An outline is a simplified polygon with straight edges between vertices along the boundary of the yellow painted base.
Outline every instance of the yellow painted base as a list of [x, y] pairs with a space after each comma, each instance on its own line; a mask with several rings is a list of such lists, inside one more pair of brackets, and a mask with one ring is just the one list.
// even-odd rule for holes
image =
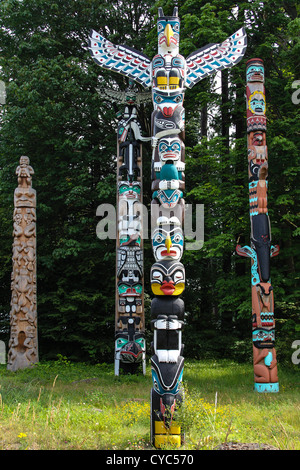
[[154, 434], [154, 445], [157, 449], [167, 445], [169, 445], [179, 448], [181, 445], [181, 430], [180, 426], [174, 421], [169, 428], [166, 428], [162, 421], [155, 421]]

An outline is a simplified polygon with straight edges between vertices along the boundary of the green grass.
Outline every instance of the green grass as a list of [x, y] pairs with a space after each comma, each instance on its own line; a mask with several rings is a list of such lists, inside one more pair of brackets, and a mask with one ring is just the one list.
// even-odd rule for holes
[[[11, 449], [53, 450], [100, 449], [150, 449], [150, 391], [152, 386], [150, 365], [145, 376], [139, 375], [114, 377], [113, 365], [102, 364], [96, 365], [74, 364], [61, 357], [58, 361], [41, 363], [31, 368], [14, 372], [7, 371], [5, 364], [0, 366], [0, 450]], [[300, 450], [300, 398], [299, 389], [300, 379], [298, 370], [279, 370], [280, 392], [275, 394], [260, 394], [253, 391], [253, 370], [251, 365], [234, 363], [229, 361], [186, 361], [184, 375], [185, 401], [178, 417], [182, 422], [185, 430], [185, 449], [212, 449], [224, 442], [233, 442], [268, 444], [283, 450]]]

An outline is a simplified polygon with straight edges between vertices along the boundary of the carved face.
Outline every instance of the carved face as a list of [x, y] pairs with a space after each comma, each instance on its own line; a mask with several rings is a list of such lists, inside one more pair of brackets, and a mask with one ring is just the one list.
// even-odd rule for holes
[[[178, 379], [174, 384], [173, 388], [167, 387], [163, 381], [158, 371], [151, 369], [153, 385], [153, 388], [161, 395], [160, 402], [160, 406], [161, 414], [165, 413], [165, 408], [168, 409], [168, 413], [172, 416], [174, 412], [174, 405], [170, 406], [169, 404], [165, 407], [163, 401], [167, 399], [164, 397], [174, 396], [178, 393], [179, 389], [182, 379], [183, 373], [183, 369], [181, 372]], [[173, 403], [176, 403], [175, 399]]]
[[161, 138], [158, 143], [158, 152], [160, 161], [163, 162], [170, 160], [173, 161], [179, 161], [181, 157], [182, 143], [182, 142], [179, 138], [165, 137], [166, 138]]
[[124, 297], [133, 297], [142, 295], [142, 284], [139, 282], [132, 282], [134, 281], [127, 282], [119, 281], [118, 284], [118, 290], [119, 296]]
[[259, 91], [254, 91], [250, 96], [248, 102], [248, 107], [251, 112], [256, 115], [265, 115], [266, 110], [266, 106], [265, 97], [263, 93]]
[[257, 328], [252, 331], [252, 334], [253, 344], [256, 348], [260, 349], [269, 348], [273, 348], [275, 343], [275, 332], [274, 328], [269, 329], [267, 328]]
[[178, 260], [181, 258], [183, 252], [184, 236], [179, 220], [175, 217], [169, 219], [166, 217], [161, 217], [158, 221], [157, 228], [153, 230], [152, 241], [152, 245], [154, 256], [157, 261], [165, 259], [169, 259]]
[[156, 295], [172, 295], [176, 296], [181, 294], [185, 287], [185, 271], [184, 267], [182, 263], [165, 260], [153, 264], [151, 270], [150, 277], [151, 275], [151, 286], [152, 292]]
[[260, 146], [264, 145], [264, 136], [262, 132], [260, 131], [258, 131], [253, 133], [252, 138], [251, 145], [256, 146]]
[[165, 91], [167, 90], [162, 91], [157, 88], [153, 88], [153, 101], [154, 109], [161, 111], [164, 117], [171, 117], [178, 106], [183, 104], [184, 98], [184, 89], [179, 88], [175, 91]]
[[164, 208], [169, 209], [174, 208], [182, 197], [183, 195], [182, 191], [181, 191], [177, 189], [173, 190], [172, 189], [169, 189], [165, 190], [158, 190], [155, 195], [159, 202]]
[[185, 70], [185, 66], [184, 59], [180, 55], [174, 56], [167, 56], [158, 55], [153, 58], [152, 67], [153, 87], [163, 90], [172, 90], [182, 88], [184, 83]]
[[163, 53], [170, 52], [168, 53], [178, 52], [180, 36], [180, 21], [178, 16], [174, 16], [170, 17], [160, 16], [157, 22], [158, 46], [158, 52]]
[[135, 182], [131, 183], [127, 181], [122, 181], [118, 183], [118, 188], [119, 196], [120, 198], [131, 199], [138, 199], [140, 198], [141, 190], [141, 186], [139, 182]]
[[263, 82], [264, 80], [264, 66], [261, 60], [257, 59], [259, 60], [254, 61], [250, 61], [246, 71], [246, 81], [249, 82], [254, 82], [258, 81]]
[[145, 349], [145, 343], [144, 339], [140, 338], [135, 341], [131, 341], [127, 338], [119, 336], [116, 341], [115, 344], [116, 351], [120, 351], [121, 357], [122, 362], [126, 362], [130, 363], [135, 362], [140, 362], [142, 359], [142, 354]]
[[154, 111], [153, 120], [153, 135], [159, 138], [161, 134], [168, 130], [170, 134], [180, 134], [180, 132], [184, 131], [185, 125], [185, 109], [183, 106], [179, 105], [173, 113], [171, 117], [165, 117], [162, 111], [158, 110]]
[[25, 166], [29, 165], [29, 158], [26, 156], [21, 156], [20, 161], [20, 165]]

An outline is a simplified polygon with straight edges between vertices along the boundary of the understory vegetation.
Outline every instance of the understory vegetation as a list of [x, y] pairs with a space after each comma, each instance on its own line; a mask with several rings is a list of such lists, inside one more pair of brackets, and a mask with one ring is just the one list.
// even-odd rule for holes
[[[174, 1], [130, 0], [50, 0], [1, 0], [0, 5], [0, 79], [6, 86], [6, 103], [0, 109], [0, 340], [8, 344], [10, 336], [10, 317], [14, 191], [17, 184], [15, 172], [21, 155], [27, 155], [34, 170], [32, 185], [37, 192], [37, 302], [40, 360], [55, 360], [58, 352], [75, 361], [109, 362], [114, 353], [115, 269], [115, 239], [99, 240], [96, 234], [98, 205], [116, 203], [116, 134], [118, 123], [116, 111], [123, 112], [123, 105], [114, 106], [98, 94], [98, 87], [124, 91], [129, 83], [121, 75], [98, 67], [87, 50], [89, 31], [95, 29], [114, 44], [125, 44], [141, 51], [151, 58], [157, 53], [157, 8], [162, 7], [166, 15], [172, 15]], [[274, 293], [276, 328], [276, 351], [279, 364], [289, 360], [291, 345], [299, 336], [299, 212], [299, 65], [300, 39], [299, 4], [294, 1], [273, 0], [229, 1], [181, 0], [176, 2], [181, 20], [180, 53], [185, 57], [210, 43], [220, 43], [240, 28], [245, 27], [248, 40], [245, 56], [236, 66], [202, 80], [194, 88], [186, 90], [184, 104], [186, 116], [185, 145], [185, 201], [193, 210], [193, 231], [196, 227], [196, 205], [204, 204], [204, 244], [202, 249], [185, 249], [181, 260], [186, 270], [186, 286], [182, 297], [185, 303], [185, 357], [196, 359], [219, 359], [248, 360], [253, 351], [249, 339], [251, 316], [251, 283], [250, 262], [234, 253], [237, 244], [250, 244], [249, 198], [245, 91], [246, 85], [246, 62], [255, 56], [264, 60], [267, 109], [267, 137], [269, 173], [268, 206], [272, 229], [272, 243], [280, 245], [280, 255], [271, 260], [271, 276]], [[149, 272], [154, 260], [150, 237], [144, 240], [145, 321], [146, 331], [151, 329]], [[143, 204], [151, 211], [151, 144], [143, 144]], [[139, 118], [144, 136], [149, 136], [153, 104], [139, 106]]]
[[[74, 363], [60, 355], [58, 360], [40, 363], [32, 368], [15, 372], [7, 371], [5, 365], [0, 365], [0, 450], [136, 450], [151, 449], [150, 438], [150, 405], [151, 373], [148, 365], [145, 377], [140, 374], [115, 377], [112, 364], [95, 364]], [[267, 444], [281, 450], [300, 450], [300, 412], [299, 393], [300, 377], [296, 369], [279, 370], [280, 392], [272, 394], [260, 394], [253, 391], [253, 365], [221, 360], [217, 361], [187, 361], [184, 374], [185, 401], [177, 416], [185, 431], [185, 442], [182, 449], [193, 450], [211, 450], [226, 442]]]

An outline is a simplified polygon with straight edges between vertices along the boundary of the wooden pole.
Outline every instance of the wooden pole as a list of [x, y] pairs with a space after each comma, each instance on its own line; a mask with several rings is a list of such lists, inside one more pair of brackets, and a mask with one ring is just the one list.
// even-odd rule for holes
[[18, 186], [15, 191], [14, 195], [13, 236], [13, 251], [12, 260], [13, 262], [11, 287], [10, 334], [7, 368], [12, 371], [28, 367], [38, 361], [37, 307], [36, 300], [36, 192], [32, 187], [32, 176], [34, 172], [27, 157], [23, 155], [20, 159], [20, 163], [16, 170], [18, 178]]
[[268, 184], [268, 155], [266, 141], [266, 103], [264, 81], [264, 65], [261, 59], [255, 58], [248, 61], [246, 69], [247, 129], [248, 163], [249, 193], [249, 208], [251, 229], [250, 240], [250, 246], [237, 246], [237, 254], [251, 258], [252, 322], [253, 357], [254, 371], [254, 389], [258, 392], [279, 392], [279, 386], [277, 372], [277, 364], [275, 346], [275, 327], [273, 290], [270, 277], [270, 258], [279, 254], [279, 247], [271, 245], [271, 231], [267, 200]]

